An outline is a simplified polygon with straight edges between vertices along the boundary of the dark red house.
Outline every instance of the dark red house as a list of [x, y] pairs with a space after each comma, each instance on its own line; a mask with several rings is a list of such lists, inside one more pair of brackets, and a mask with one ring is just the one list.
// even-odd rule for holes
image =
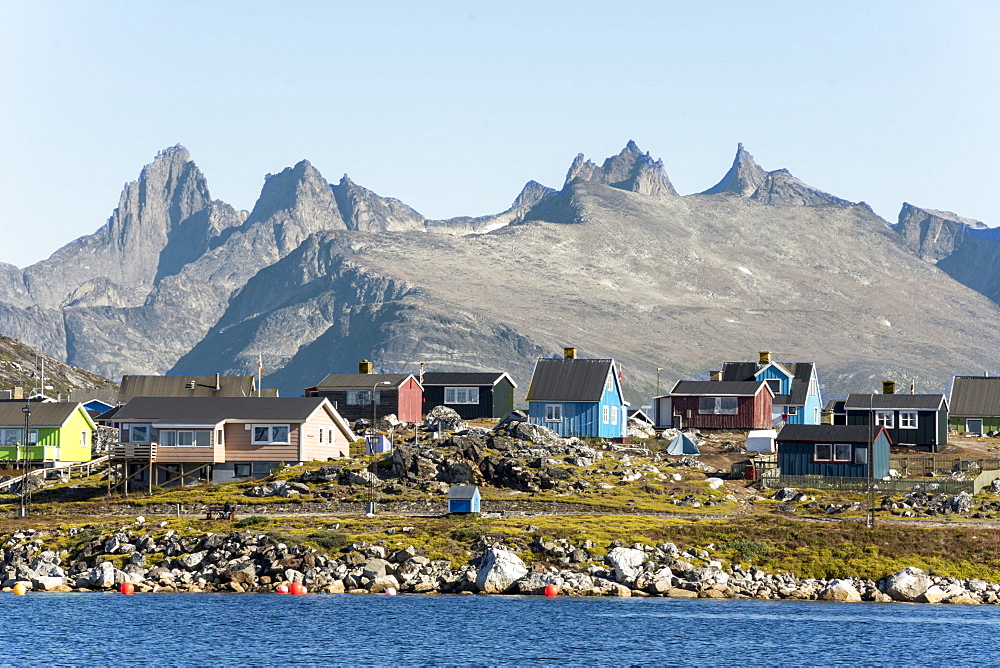
[[381, 418], [391, 413], [404, 422], [418, 422], [422, 419], [423, 399], [423, 388], [412, 374], [392, 373], [371, 374], [372, 364], [366, 360], [359, 364], [360, 373], [353, 374], [339, 373], [328, 374], [317, 386], [305, 389], [306, 396], [328, 397], [340, 415], [349, 421], [372, 418], [372, 392], [374, 392], [376, 418]]
[[773, 393], [765, 381], [723, 381], [719, 380], [701, 381], [682, 380], [677, 382], [669, 394], [672, 425], [676, 428], [717, 429], [770, 429], [772, 425], [772, 405]]

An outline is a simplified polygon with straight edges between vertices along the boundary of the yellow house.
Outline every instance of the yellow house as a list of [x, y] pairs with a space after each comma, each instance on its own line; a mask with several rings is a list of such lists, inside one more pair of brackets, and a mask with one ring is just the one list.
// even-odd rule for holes
[[[80, 403], [69, 403], [0, 401], [0, 461], [13, 462], [25, 456], [34, 463], [69, 463], [90, 461], [92, 437], [96, 425]], [[27, 440], [25, 434], [26, 417], [28, 429]]]

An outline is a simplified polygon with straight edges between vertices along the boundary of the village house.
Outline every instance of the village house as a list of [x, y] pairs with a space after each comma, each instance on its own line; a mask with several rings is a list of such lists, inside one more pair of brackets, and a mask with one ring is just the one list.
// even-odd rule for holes
[[[26, 402], [2, 401], [0, 405], [0, 461], [15, 462], [20, 457], [25, 457], [35, 465], [57, 465], [90, 461], [92, 449], [92, 434], [96, 427], [91, 417], [80, 403]], [[27, 415], [28, 433], [25, 441], [26, 406], [29, 411]]]
[[370, 421], [373, 416], [373, 394], [376, 420], [393, 413], [401, 421], [413, 423], [422, 420], [423, 404], [423, 387], [412, 374], [400, 373], [373, 373], [371, 361], [365, 360], [359, 363], [359, 373], [330, 373], [316, 386], [304, 389], [307, 396], [328, 398], [343, 418], [351, 422], [363, 419]]
[[127, 470], [126, 475], [134, 486], [185, 484], [209, 481], [215, 483], [265, 476], [283, 463], [293, 465], [312, 460], [324, 461], [349, 456], [349, 446], [357, 437], [327, 399], [321, 397], [205, 398], [177, 397], [136, 397], [118, 409], [115, 419], [120, 425], [120, 443], [112, 446], [112, 460]]
[[721, 380], [725, 382], [740, 382], [763, 381], [767, 383], [773, 394], [772, 407], [772, 423], [776, 425], [780, 422], [787, 424], [820, 424], [823, 405], [815, 363], [809, 362], [781, 362], [773, 360], [770, 352], [761, 351], [757, 362], [725, 362], [722, 367]]
[[506, 372], [425, 372], [419, 381], [423, 389], [425, 413], [437, 406], [442, 405], [455, 410], [463, 419], [488, 418], [500, 418], [514, 409], [514, 391], [517, 385]]
[[679, 380], [667, 395], [654, 398], [654, 416], [657, 428], [696, 429], [769, 429], [772, 425], [772, 406], [773, 392], [764, 380], [752, 381], [721, 381], [721, 372], [715, 371], [709, 381]]
[[1000, 430], [1000, 376], [957, 376], [953, 378], [949, 401], [950, 411], [949, 423], [951, 428], [962, 434], [982, 435]]
[[622, 439], [627, 435], [627, 403], [624, 398], [619, 371], [616, 362], [611, 359], [578, 359], [576, 348], [566, 347], [563, 358], [539, 358], [536, 362], [527, 394], [529, 422], [547, 427], [564, 437], [591, 437]]
[[889, 455], [891, 442], [886, 428], [862, 425], [785, 425], [777, 435], [777, 458], [781, 476], [812, 476], [880, 479], [889, 475]]
[[934, 453], [947, 444], [949, 407], [944, 394], [895, 394], [895, 382], [887, 381], [883, 383], [883, 394], [851, 394], [845, 403], [846, 425], [872, 425], [885, 428], [893, 445], [912, 447]]

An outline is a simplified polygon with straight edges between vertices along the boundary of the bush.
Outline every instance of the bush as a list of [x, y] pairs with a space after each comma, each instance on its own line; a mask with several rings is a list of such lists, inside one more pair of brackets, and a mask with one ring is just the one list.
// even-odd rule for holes
[[254, 515], [249, 517], [239, 520], [234, 523], [234, 528], [244, 528], [268, 524], [269, 520], [266, 516]]
[[451, 537], [455, 540], [461, 542], [474, 542], [490, 532], [487, 528], [472, 524], [457, 528], [451, 532]]
[[346, 535], [341, 532], [333, 530], [320, 530], [309, 535], [308, 539], [322, 549], [331, 552], [344, 548], [348, 543]]
[[742, 561], [753, 562], [759, 561], [768, 557], [775, 553], [776, 550], [769, 544], [756, 540], [745, 538], [736, 538], [722, 545], [721, 548], [734, 551]]

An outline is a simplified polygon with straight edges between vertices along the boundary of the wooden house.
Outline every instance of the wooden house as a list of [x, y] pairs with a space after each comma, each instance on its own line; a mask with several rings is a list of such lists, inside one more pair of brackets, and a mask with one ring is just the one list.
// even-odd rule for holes
[[950, 427], [960, 433], [981, 435], [1000, 430], [1000, 376], [954, 376], [952, 384], [949, 403], [950, 412], [949, 421]]
[[766, 381], [734, 381], [712, 380], [707, 381], [679, 380], [669, 392], [669, 402], [661, 402], [659, 396], [655, 404], [658, 408], [657, 420], [665, 419], [662, 413], [664, 405], [668, 406], [671, 424], [665, 426], [681, 429], [769, 429], [772, 425], [772, 405], [773, 393]]
[[126, 468], [125, 476], [134, 483], [161, 486], [208, 481], [217, 483], [246, 478], [261, 478], [281, 464], [296, 464], [307, 461], [348, 457], [350, 445], [357, 437], [327, 399], [320, 397], [272, 398], [163, 398], [137, 397], [117, 409], [115, 419], [120, 425], [120, 442], [111, 448], [113, 461]]
[[[7, 462], [16, 462], [19, 456], [25, 457], [36, 465], [54, 465], [91, 461], [92, 435], [96, 425], [81, 403], [0, 401], [0, 460]], [[25, 406], [29, 409], [27, 417], [28, 433], [25, 441]]]
[[258, 392], [255, 376], [225, 376], [218, 373], [210, 376], [182, 375], [124, 375], [118, 392], [118, 403], [123, 404], [137, 397], [278, 397], [277, 389], [263, 389]]
[[617, 363], [611, 359], [577, 359], [575, 348], [566, 348], [563, 358], [541, 358], [537, 360], [527, 394], [529, 422], [547, 427], [564, 437], [590, 437], [620, 439], [627, 435], [627, 403], [624, 398]]
[[453, 409], [464, 419], [487, 418], [501, 418], [514, 408], [514, 391], [517, 385], [506, 372], [425, 372], [419, 380], [423, 390], [425, 412], [439, 405], [443, 405]]
[[790, 362], [773, 360], [770, 352], [764, 351], [759, 353], [758, 362], [724, 362], [721, 372], [721, 380], [741, 382], [763, 381], [767, 383], [773, 394], [772, 407], [772, 423], [799, 424], [821, 424], [823, 403], [815, 364], [811, 362]]
[[936, 452], [947, 444], [949, 411], [948, 401], [943, 394], [895, 394], [893, 382], [886, 381], [883, 394], [851, 394], [845, 404], [847, 425], [865, 425], [884, 426], [893, 445], [914, 447], [931, 452]]
[[478, 487], [474, 485], [452, 485], [449, 490], [448, 497], [448, 512], [461, 514], [480, 513], [480, 493]]
[[861, 425], [825, 425], [786, 425], [779, 432], [777, 438], [778, 464], [782, 476], [804, 476], [815, 475], [827, 477], [868, 478], [880, 479], [889, 475], [889, 463], [890, 439], [886, 428]]
[[362, 419], [371, 420], [373, 413], [373, 391], [376, 420], [393, 413], [401, 421], [413, 423], [421, 421], [423, 409], [423, 388], [413, 374], [395, 373], [372, 373], [372, 364], [366, 360], [359, 363], [359, 374], [330, 373], [316, 387], [306, 388], [305, 395], [329, 398], [342, 417], [350, 422]]

